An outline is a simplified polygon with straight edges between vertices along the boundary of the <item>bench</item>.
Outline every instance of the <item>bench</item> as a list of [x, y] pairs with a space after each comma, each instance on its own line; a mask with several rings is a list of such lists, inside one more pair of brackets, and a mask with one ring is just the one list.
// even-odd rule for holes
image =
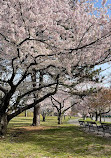
[[101, 126], [103, 130], [104, 135], [107, 133], [111, 135], [111, 124], [107, 123], [101, 123]]
[[[80, 126], [86, 129], [88, 128], [90, 132], [92, 128], [93, 132], [94, 131], [97, 129], [97, 125], [96, 122], [84, 121], [80, 120], [82, 121], [79, 120], [79, 122]], [[96, 129], [95, 130], [95, 128], [96, 128]]]
[[80, 126], [86, 130], [88, 128], [89, 131], [92, 131], [97, 132], [98, 135], [100, 131], [101, 132], [102, 132], [105, 137], [106, 132], [107, 133], [111, 135], [111, 124], [107, 123], [101, 123], [99, 126], [96, 122], [90, 121], [79, 120], [79, 122]]
[[[99, 132], [101, 130], [99, 129], [103, 127], [100, 125], [99, 127], [99, 124], [98, 126], [96, 122], [92, 121], [81, 121], [83, 120], [79, 121], [80, 126], [86, 129], [88, 128], [89, 131]], [[102, 129], [102, 131], [103, 131], [103, 130]]]
[[89, 126], [89, 131], [94, 130], [92, 131], [97, 131], [98, 129], [97, 123], [95, 122], [90, 121], [89, 123], [89, 121], [87, 122]]
[[82, 128], [86, 127], [85, 126], [85, 122], [84, 121], [80, 121], [79, 119], [79, 123]]

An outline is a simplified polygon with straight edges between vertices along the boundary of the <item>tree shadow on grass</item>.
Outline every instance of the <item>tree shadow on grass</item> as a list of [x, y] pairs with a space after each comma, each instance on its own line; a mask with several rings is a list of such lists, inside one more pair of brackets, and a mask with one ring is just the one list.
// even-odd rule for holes
[[27, 143], [27, 142], [32, 145], [35, 146], [35, 150], [37, 146], [41, 147], [41, 150], [48, 151], [50, 152], [50, 154], [58, 156], [58, 157], [66, 155], [77, 156], [86, 156], [90, 155], [95, 157], [100, 156], [100, 157], [104, 156], [109, 157], [111, 156], [111, 139], [98, 137], [88, 133], [83, 132], [79, 127], [75, 126], [71, 126], [67, 127], [61, 127], [46, 129], [39, 129], [41, 130], [35, 129], [30, 130], [24, 129], [18, 129], [23, 132], [15, 138], [12, 140], [18, 143]]
[[14, 128], [19, 127], [30, 126], [32, 124], [30, 123], [29, 123], [25, 122], [27, 123], [21, 122], [13, 122], [7, 126], [9, 127], [7, 128]]

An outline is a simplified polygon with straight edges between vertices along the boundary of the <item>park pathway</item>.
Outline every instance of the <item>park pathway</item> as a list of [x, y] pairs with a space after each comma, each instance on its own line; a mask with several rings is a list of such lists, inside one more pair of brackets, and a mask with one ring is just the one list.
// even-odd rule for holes
[[[78, 119], [71, 119], [67, 122], [70, 124], [79, 125], [79, 124], [78, 120], [81, 118], [76, 118]], [[111, 118], [105, 118], [105, 122], [111, 122]], [[102, 118], [102, 121], [104, 121], [104, 118]]]
[[71, 119], [67, 122], [70, 124], [79, 125], [79, 121], [78, 123], [79, 118], [77, 119]]

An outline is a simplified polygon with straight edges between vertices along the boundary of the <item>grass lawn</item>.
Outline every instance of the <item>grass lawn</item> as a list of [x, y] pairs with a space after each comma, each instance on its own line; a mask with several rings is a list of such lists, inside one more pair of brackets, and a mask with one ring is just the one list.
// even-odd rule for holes
[[65, 123], [61, 125], [57, 125], [57, 118], [55, 117], [47, 117], [46, 122], [41, 122], [41, 126], [39, 127], [34, 127], [30, 126], [32, 121], [31, 117], [24, 118], [26, 117], [15, 117], [10, 123], [8, 127], [8, 133], [6, 137], [4, 138], [0, 138], [0, 158], [111, 158], [111, 138], [103, 138], [90, 133], [86, 133], [82, 131], [80, 127], [72, 125], [67, 123], [68, 118], [63, 122]]

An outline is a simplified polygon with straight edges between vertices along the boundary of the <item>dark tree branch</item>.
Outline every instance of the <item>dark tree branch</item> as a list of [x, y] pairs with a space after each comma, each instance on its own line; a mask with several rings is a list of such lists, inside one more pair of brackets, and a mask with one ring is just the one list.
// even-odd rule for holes
[[1, 33], [0, 34], [6, 42], [7, 42], [13, 45], [16, 45], [15, 42], [10, 41], [6, 36]]
[[70, 52], [68, 53], [72, 53], [74, 51], [81, 50], [95, 44], [95, 43], [100, 41], [110, 36], [111, 36], [111, 31], [109, 32], [105, 35], [100, 38], [96, 39], [96, 40], [84, 45], [83, 46], [70, 49], [65, 49], [68, 51]]
[[16, 74], [15, 74], [14, 61], [18, 58], [16, 57], [14, 58], [13, 58], [11, 63], [12, 65], [12, 73], [11, 78], [7, 81], [11, 87], [12, 85], [13, 87], [13, 81]]
[[18, 115], [22, 112], [33, 107], [45, 99], [51, 96], [52, 95], [53, 95], [57, 92], [59, 81], [59, 74], [57, 77], [57, 81], [56, 86], [53, 92], [50, 92], [45, 95], [44, 96], [39, 98], [40, 99], [35, 100], [34, 103], [27, 105], [21, 108], [20, 108], [11, 114], [10, 113], [7, 117], [8, 121], [9, 121], [14, 117]]
[[53, 99], [55, 100], [51, 95], [51, 101], [53, 105], [53, 107], [55, 107], [59, 113], [59, 108], [54, 104]]
[[62, 113], [64, 113], [69, 109], [75, 105], [77, 104], [77, 102], [73, 104], [64, 110], [63, 111]]

